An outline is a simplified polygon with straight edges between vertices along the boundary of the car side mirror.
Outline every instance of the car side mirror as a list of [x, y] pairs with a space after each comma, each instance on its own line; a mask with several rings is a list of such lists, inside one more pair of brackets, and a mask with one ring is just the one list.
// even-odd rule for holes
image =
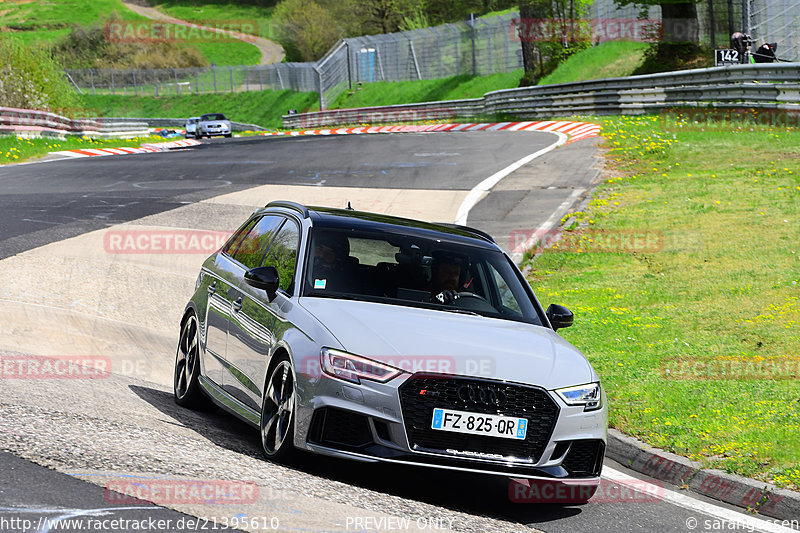
[[269, 301], [271, 301], [275, 298], [279, 285], [279, 274], [276, 268], [272, 266], [265, 266], [261, 267], [257, 267], [247, 271], [244, 276], [244, 279], [247, 284], [258, 289], [264, 290], [267, 294]]
[[567, 308], [557, 304], [552, 304], [546, 309], [546, 314], [552, 326], [554, 331], [556, 331], [561, 328], [565, 328], [571, 326], [574, 321], [574, 314]]

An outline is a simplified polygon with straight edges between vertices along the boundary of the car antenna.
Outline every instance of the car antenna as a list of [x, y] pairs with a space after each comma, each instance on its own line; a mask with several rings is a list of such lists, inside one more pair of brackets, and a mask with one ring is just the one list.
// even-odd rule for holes
[[354, 210], [352, 206], [351, 205], [350, 201], [348, 201], [347, 204], [346, 210]]

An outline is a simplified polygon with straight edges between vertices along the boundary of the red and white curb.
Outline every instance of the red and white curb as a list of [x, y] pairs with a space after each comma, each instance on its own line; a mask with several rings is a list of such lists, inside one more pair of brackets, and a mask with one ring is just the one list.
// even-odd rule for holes
[[423, 133], [446, 132], [503, 131], [542, 131], [563, 133], [569, 137], [567, 144], [598, 135], [601, 128], [598, 124], [570, 121], [530, 121], [526, 122], [476, 123], [450, 124], [375, 126], [369, 126], [308, 130], [300, 130], [284, 132], [264, 132], [259, 135], [274, 136], [331, 135], [386, 133]]
[[95, 149], [91, 148], [79, 149], [51, 152], [50, 155], [59, 155], [74, 158], [103, 156], [122, 155], [160, 152], [174, 148], [182, 148], [201, 144], [199, 140], [187, 139], [169, 142], [145, 144], [139, 147], [124, 147]]

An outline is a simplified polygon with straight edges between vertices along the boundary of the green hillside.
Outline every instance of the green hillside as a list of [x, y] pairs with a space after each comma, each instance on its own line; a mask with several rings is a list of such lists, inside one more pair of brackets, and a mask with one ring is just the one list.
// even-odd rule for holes
[[[112, 18], [136, 25], [149, 25], [147, 19], [129, 10], [121, 0], [49, 0], [30, 2], [0, 2], [0, 31], [12, 36], [27, 45], [45, 44], [51, 45], [69, 35], [72, 28], [79, 26], [84, 27], [103, 26]], [[258, 64], [261, 54], [256, 47], [246, 42], [228, 39], [205, 39], [170, 44], [179, 48], [195, 48], [206, 62], [224, 65]], [[151, 43], [146, 43], [135, 43], [145, 46]]]
[[647, 43], [624, 41], [609, 41], [574, 54], [562, 63], [550, 74], [539, 81], [539, 85], [564, 83], [587, 80], [629, 76], [641, 65], [644, 59], [644, 54], [648, 47]]

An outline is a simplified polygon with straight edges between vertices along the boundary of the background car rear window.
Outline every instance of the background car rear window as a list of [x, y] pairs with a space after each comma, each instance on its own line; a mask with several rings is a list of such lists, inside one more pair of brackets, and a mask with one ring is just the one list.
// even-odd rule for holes
[[224, 114], [207, 114], [209, 115], [204, 115], [203, 118], [205, 120], [227, 120]]
[[261, 266], [273, 266], [278, 270], [280, 282], [279, 283], [279, 288], [291, 294], [292, 290], [292, 282], [294, 278], [299, 242], [299, 228], [293, 221], [287, 220], [276, 236]]
[[249, 269], [259, 266], [268, 248], [281, 224], [285, 219], [277, 216], [265, 216], [258, 220], [241, 241], [238, 247], [230, 253], [231, 257]]

